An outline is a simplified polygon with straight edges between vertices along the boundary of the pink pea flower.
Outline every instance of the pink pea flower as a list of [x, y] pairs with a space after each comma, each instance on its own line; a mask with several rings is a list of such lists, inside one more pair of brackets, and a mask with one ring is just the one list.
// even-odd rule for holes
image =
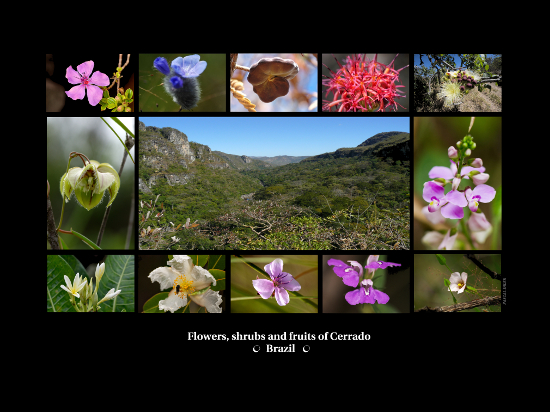
[[301, 289], [301, 285], [295, 280], [291, 274], [283, 272], [283, 261], [278, 258], [263, 268], [270, 276], [272, 280], [262, 279], [257, 279], [252, 281], [254, 287], [263, 299], [268, 299], [274, 292], [277, 303], [281, 306], [287, 305], [289, 302], [289, 296], [287, 291], [297, 291]]
[[77, 72], [70, 65], [66, 71], [66, 77], [69, 83], [78, 85], [65, 92], [67, 96], [74, 100], [78, 100], [83, 99], [87, 89], [88, 92], [88, 100], [91, 106], [97, 105], [103, 96], [103, 90], [96, 86], [108, 86], [110, 82], [107, 75], [98, 71], [92, 73], [94, 66], [94, 62], [91, 60], [77, 66]]
[[492, 187], [488, 185], [483, 184], [476, 186], [473, 190], [469, 187], [467, 187], [464, 193], [466, 197], [468, 206], [472, 212], [476, 212], [479, 206], [479, 202], [487, 203], [492, 201], [496, 194], [496, 190]]
[[467, 206], [467, 202], [464, 196], [464, 193], [453, 190], [446, 195], [444, 193], [444, 188], [435, 182], [429, 182], [424, 183], [423, 195], [423, 199], [429, 203], [428, 209], [431, 214], [439, 210], [441, 210], [442, 217], [453, 219], [460, 219], [464, 217], [463, 207]]

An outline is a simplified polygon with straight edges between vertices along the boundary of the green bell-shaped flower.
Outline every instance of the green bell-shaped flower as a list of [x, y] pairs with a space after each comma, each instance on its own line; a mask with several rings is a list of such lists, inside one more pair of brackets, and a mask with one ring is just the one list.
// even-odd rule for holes
[[108, 189], [110, 200], [107, 207], [114, 201], [120, 187], [120, 179], [118, 174], [109, 163], [99, 163], [93, 159], [82, 168], [76, 167], [72, 168], [66, 173], [63, 176], [60, 183], [60, 188], [61, 194], [66, 196], [67, 202], [73, 191], [79, 203], [88, 210], [92, 209], [100, 203], [104, 194]]

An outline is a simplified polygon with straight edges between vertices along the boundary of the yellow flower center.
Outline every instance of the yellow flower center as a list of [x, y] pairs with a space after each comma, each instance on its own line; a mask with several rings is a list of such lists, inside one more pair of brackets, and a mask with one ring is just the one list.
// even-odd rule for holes
[[195, 288], [192, 286], [193, 282], [192, 280], [188, 280], [184, 275], [179, 275], [174, 281], [174, 287], [176, 290], [176, 295], [177, 295], [181, 298], [182, 298], [188, 294], [194, 292]]
[[460, 290], [464, 285], [464, 282], [463, 281], [459, 281], [459, 283], [457, 285]]

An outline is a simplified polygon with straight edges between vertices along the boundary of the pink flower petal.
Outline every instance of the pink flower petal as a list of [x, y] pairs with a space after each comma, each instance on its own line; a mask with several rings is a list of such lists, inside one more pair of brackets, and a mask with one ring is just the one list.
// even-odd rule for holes
[[83, 76], [89, 77], [91, 74], [93, 70], [94, 66], [94, 62], [90, 60], [79, 65], [77, 67], [78, 72]]
[[464, 213], [463, 208], [455, 205], [451, 203], [447, 203], [446, 205], [441, 208], [441, 213], [443, 217], [453, 219], [461, 219], [464, 217]]
[[83, 99], [85, 95], [85, 91], [86, 89], [84, 85], [78, 85], [80, 86], [75, 86], [70, 89], [70, 90], [65, 92], [67, 96], [74, 100], [76, 100]]
[[447, 167], [439, 166], [435, 166], [430, 170], [429, 174], [429, 178], [432, 179], [439, 178], [443, 178], [447, 180], [451, 180], [455, 177], [451, 169]]
[[445, 199], [457, 206], [464, 207], [468, 205], [466, 198], [464, 193], [457, 190], [452, 190], [445, 195]]
[[265, 299], [269, 298], [272, 294], [275, 288], [273, 282], [266, 279], [258, 279], [252, 281], [254, 287], [260, 295], [261, 297]]
[[69, 66], [66, 71], [66, 77], [67, 79], [70, 84], [80, 84], [81, 82], [81, 75], [70, 66]]
[[275, 296], [277, 303], [281, 306], [287, 305], [289, 302], [289, 295], [287, 291], [283, 288], [275, 288]]
[[105, 74], [101, 72], [97, 71], [91, 76], [90, 81], [91, 83], [98, 86], [108, 86], [110, 83], [109, 77]]
[[87, 88], [88, 100], [90, 104], [90, 105], [94, 106], [98, 104], [101, 99], [103, 95], [103, 91], [98, 87], [93, 85], [89, 85]]

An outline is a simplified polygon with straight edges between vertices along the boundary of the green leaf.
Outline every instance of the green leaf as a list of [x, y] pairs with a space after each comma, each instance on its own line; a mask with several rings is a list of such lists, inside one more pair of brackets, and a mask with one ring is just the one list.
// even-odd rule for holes
[[71, 255], [59, 255], [62, 259], [66, 261], [69, 266], [70, 266], [74, 273], [78, 273], [82, 276], [87, 276], [87, 271], [81, 263], [75, 256]]
[[77, 237], [90, 247], [90, 248], [98, 250], [102, 250], [102, 249], [89, 239], [84, 236], [81, 234], [71, 229], [71, 233]]
[[440, 254], [436, 254], [436, 257], [439, 262], [441, 265], [445, 265], [446, 267], [446, 261], [445, 257], [444, 257]]
[[225, 255], [210, 255], [209, 259], [208, 268], [211, 269], [219, 269], [224, 270], [225, 268]]
[[117, 104], [117, 102], [114, 98], [110, 97], [107, 100], [107, 108], [111, 109], [116, 108]]
[[215, 291], [225, 290], [225, 281], [226, 275], [225, 271], [217, 269], [208, 269], [209, 273], [213, 275], [216, 280], [216, 285], [211, 285], [211, 289]]
[[[117, 137], [122, 144], [132, 161], [135, 164], [134, 160], [130, 153], [128, 149], [122, 140], [107, 121], [102, 117], [101, 118], [113, 132]], [[118, 124], [129, 134], [134, 138], [134, 134], [129, 131], [122, 123], [122, 122], [115, 117], [110, 118], [112, 119]], [[113, 110], [114, 111], [117, 109]]]
[[[47, 258], [47, 312], [76, 312], [70, 301], [70, 295], [63, 289], [59, 286], [66, 285], [64, 277], [66, 275], [72, 283], [74, 281], [75, 273], [74, 271], [64, 258], [58, 255], [49, 255]], [[86, 276], [85, 270], [82, 275]]]
[[101, 304], [103, 312], [119, 312], [123, 309], [126, 309], [126, 312], [134, 312], [135, 293], [134, 272], [134, 255], [108, 255], [105, 261], [105, 271], [100, 283], [98, 291], [98, 297], [100, 301], [107, 293], [111, 289], [122, 290], [116, 297]]
[[189, 258], [190, 256], [192, 260], [194, 265], [197, 266], [205, 267], [207, 262], [208, 262], [209, 255], [189, 255]]
[[[114, 117], [110, 118], [117, 123], [122, 129], [131, 136], [133, 137], [131, 138], [135, 138], [134, 133], [131, 132], [118, 118]], [[130, 90], [129, 88], [128, 90]]]
[[125, 95], [127, 99], [132, 99], [133, 95], [133, 93], [132, 89], [128, 88], [125, 92]]
[[60, 235], [59, 237], [58, 235], [59, 242], [60, 240], [61, 247], [63, 250], [67, 250], [69, 249], [65, 242]]
[[158, 307], [159, 301], [162, 300], [166, 299], [168, 296], [169, 292], [161, 292], [148, 299], [145, 303], [143, 307], [143, 313], [164, 313], [164, 310], [160, 310]]
[[444, 283], [447, 288], [449, 287], [451, 283], [450, 283], [449, 279], [445, 278], [444, 279]]

